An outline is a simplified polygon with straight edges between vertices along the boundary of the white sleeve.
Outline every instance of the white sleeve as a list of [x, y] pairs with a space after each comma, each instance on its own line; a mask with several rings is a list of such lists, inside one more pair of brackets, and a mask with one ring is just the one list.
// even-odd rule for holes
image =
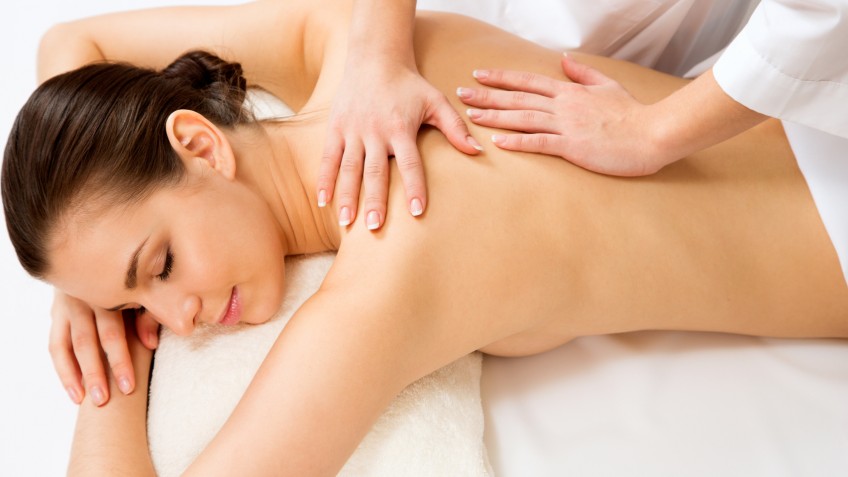
[[754, 12], [747, 25], [727, 48], [713, 68], [713, 73], [719, 85], [729, 96], [749, 108], [767, 115], [813, 127], [829, 133], [848, 138], [848, 0], [763, 0]]

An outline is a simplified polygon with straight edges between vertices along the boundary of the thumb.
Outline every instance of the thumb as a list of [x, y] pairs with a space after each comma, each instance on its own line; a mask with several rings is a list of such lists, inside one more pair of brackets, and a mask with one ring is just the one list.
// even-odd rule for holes
[[573, 58], [564, 53], [561, 59], [561, 65], [564, 73], [568, 78], [577, 83], [587, 86], [615, 83], [616, 82], [599, 71], [587, 65], [578, 62]]
[[455, 148], [464, 153], [472, 155], [476, 155], [482, 148], [479, 144], [470, 134], [466, 124], [456, 111], [450, 104], [443, 94], [435, 102], [432, 107], [432, 113], [425, 119], [425, 123], [436, 127], [445, 135], [448, 140]]

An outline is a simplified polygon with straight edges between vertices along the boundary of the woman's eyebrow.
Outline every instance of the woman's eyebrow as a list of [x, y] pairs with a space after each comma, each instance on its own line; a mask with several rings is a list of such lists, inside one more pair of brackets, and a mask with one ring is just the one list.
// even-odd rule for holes
[[125, 279], [125, 286], [129, 291], [135, 288], [137, 284], [137, 276], [138, 262], [140, 254], [149, 237], [147, 237], [139, 246], [135, 251], [130, 259]]
[[[149, 235], [138, 247], [131, 256], [125, 278], [125, 286], [129, 291], [135, 288], [137, 284], [137, 276], [138, 262], [140, 254], [149, 237]], [[113, 307], [105, 310], [111, 312], [118, 311], [127, 305], [126, 303]]]

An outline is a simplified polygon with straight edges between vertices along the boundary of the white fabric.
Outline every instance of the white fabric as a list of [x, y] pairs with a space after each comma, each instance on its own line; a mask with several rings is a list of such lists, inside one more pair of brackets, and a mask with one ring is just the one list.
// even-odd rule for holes
[[720, 51], [740, 30], [758, 0], [606, 0], [596, 1], [574, 0], [418, 0], [418, 9], [459, 13], [479, 19], [552, 49], [563, 50], [577, 50], [631, 61], [677, 75], [695, 76], [706, 69], [697, 66]]
[[[253, 375], [292, 313], [318, 288], [333, 260], [334, 253], [286, 259], [287, 289], [281, 314], [269, 323], [257, 326], [239, 325], [234, 327], [208, 326], [199, 329], [190, 337], [181, 337], [164, 331], [155, 357], [148, 416], [148, 436], [151, 454], [158, 476], [178, 476], [204, 448], [223, 424], [243, 394]], [[480, 399], [481, 355], [475, 352], [412, 384], [397, 397], [374, 426], [339, 475], [351, 477], [378, 477], [455, 475], [481, 477], [492, 476], [483, 442], [483, 417]]]
[[715, 65], [713, 72], [719, 84], [732, 98], [750, 108], [767, 115], [813, 127], [848, 139], [848, 54], [845, 50], [848, 45], [848, 0], [763, 0], [741, 33], [730, 45]]

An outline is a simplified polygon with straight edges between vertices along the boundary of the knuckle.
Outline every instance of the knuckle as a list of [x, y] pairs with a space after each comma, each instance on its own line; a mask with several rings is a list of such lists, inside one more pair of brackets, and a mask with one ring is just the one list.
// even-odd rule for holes
[[101, 330], [99, 334], [101, 342], [104, 346], [108, 345], [110, 346], [119, 344], [126, 339], [123, 333], [116, 329], [108, 328], [110, 329]]
[[64, 355], [66, 348], [61, 342], [51, 341], [48, 345], [48, 351], [51, 356], [54, 360]]
[[358, 199], [358, 194], [353, 192], [349, 190], [346, 190], [338, 194], [338, 200], [341, 205], [347, 205], [356, 203]]
[[520, 120], [524, 123], [534, 123], [538, 119], [538, 115], [536, 111], [528, 110], [523, 110], [520, 114]]
[[369, 177], [382, 177], [386, 169], [385, 160], [371, 160], [366, 163], [364, 167], [364, 174]]
[[410, 154], [403, 154], [405, 155], [395, 157], [395, 160], [398, 166], [398, 169], [402, 172], [407, 172], [416, 170], [421, 167], [421, 162], [417, 156]]
[[520, 72], [518, 78], [518, 83], [525, 87], [532, 85], [535, 80], [536, 76], [534, 73], [526, 72]]
[[391, 134], [396, 135], [400, 135], [408, 133], [410, 131], [410, 127], [404, 119], [400, 118], [392, 118], [388, 123], [388, 127]]
[[511, 93], [511, 101], [513, 104], [520, 105], [526, 102], [528, 96], [526, 92], [522, 91], [515, 91]]
[[359, 173], [361, 161], [353, 158], [347, 155], [341, 162], [340, 170], [342, 174], [350, 174], [355, 175]]

